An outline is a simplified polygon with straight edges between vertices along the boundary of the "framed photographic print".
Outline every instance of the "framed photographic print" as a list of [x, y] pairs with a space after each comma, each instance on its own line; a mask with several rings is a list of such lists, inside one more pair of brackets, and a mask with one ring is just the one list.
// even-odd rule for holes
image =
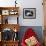
[[2, 15], [9, 15], [9, 10], [2, 10]]
[[35, 19], [36, 17], [36, 8], [24, 8], [23, 11], [23, 18], [26, 19]]

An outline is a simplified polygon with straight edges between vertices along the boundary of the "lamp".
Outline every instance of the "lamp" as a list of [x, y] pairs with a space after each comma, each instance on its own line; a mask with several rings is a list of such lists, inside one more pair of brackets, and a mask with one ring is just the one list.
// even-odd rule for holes
[[15, 0], [15, 8], [17, 3], [16, 1], [18, 0]]

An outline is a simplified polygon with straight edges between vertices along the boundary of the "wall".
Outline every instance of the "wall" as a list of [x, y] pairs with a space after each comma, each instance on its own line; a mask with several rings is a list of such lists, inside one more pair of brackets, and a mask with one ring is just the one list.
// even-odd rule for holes
[[0, 6], [3, 7], [7, 7], [14, 6], [15, 3], [13, 2], [16, 0], [0, 0]]
[[[42, 4], [42, 0], [26, 0], [22, 1], [23, 0], [19, 1], [21, 4], [20, 15], [20, 19], [19, 17], [20, 21], [20, 25], [25, 26], [25, 25], [28, 26], [42, 26], [43, 24], [43, 12], [42, 8], [43, 8]], [[23, 8], [36, 8], [36, 19], [23, 19]]]
[[[19, 16], [19, 24], [20, 24], [20, 26], [36, 26], [36, 27], [32, 27], [32, 28], [35, 28], [36, 31], [38, 35], [38, 36], [41, 39], [42, 42], [42, 39], [41, 39], [43, 35], [42, 33], [43, 33], [42, 27], [41, 28], [39, 26], [43, 26], [44, 23], [43, 23], [44, 18], [43, 18], [44, 16], [43, 16], [43, 6], [42, 6], [42, 3], [43, 1], [42, 0], [17, 0], [17, 2], [19, 7], [19, 14], [20, 16]], [[23, 8], [36, 8], [36, 19], [23, 19]], [[0, 7], [4, 7], [5, 6], [5, 7], [15, 6], [15, 3], [14, 2], [15, 0], [0, 0]], [[14, 21], [11, 21], [11, 19], [12, 17], [9, 17], [9, 20], [8, 20], [10, 24], [10, 21], [15, 23]], [[15, 20], [15, 17], [13, 17], [14, 19], [13, 20]], [[22, 32], [23, 32], [23, 29], [22, 29]], [[39, 27], [37, 28], [37, 26]], [[27, 28], [27, 27], [24, 27]], [[40, 29], [38, 30], [38, 29]], [[39, 32], [39, 33], [38, 33]]]
[[36, 33], [38, 38], [41, 43], [43, 43], [43, 39], [44, 35], [43, 37], [42, 27], [40, 26], [21, 26], [19, 33], [19, 38], [21, 43], [22, 37], [23, 39], [24, 34], [27, 30], [28, 28], [32, 28], [35, 33]]
[[[20, 14], [19, 19], [19, 24], [22, 26], [43, 26], [44, 22], [43, 24], [43, 11], [42, 0], [17, 0], [18, 6], [20, 7], [19, 10], [19, 16]], [[23, 19], [23, 8], [36, 8], [36, 19]], [[9, 6], [7, 7], [11, 6], [15, 6], [15, 5], [14, 1], [16, 0], [8, 0], [10, 1], [6, 0], [0, 0], [0, 6], [4, 7], [5, 5], [5, 7]], [[12, 17], [11, 16], [11, 18], [12, 18]], [[10, 20], [10, 19], [9, 18], [9, 20]]]

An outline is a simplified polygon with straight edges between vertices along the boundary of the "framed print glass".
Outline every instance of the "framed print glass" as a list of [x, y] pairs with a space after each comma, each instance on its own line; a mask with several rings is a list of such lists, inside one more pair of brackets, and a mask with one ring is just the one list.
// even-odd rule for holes
[[36, 8], [24, 8], [23, 11], [23, 18], [26, 19], [35, 19], [36, 17]]

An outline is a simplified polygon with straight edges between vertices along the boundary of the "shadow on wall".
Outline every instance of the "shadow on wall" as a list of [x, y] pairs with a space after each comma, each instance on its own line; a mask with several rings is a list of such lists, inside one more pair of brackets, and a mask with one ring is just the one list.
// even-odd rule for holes
[[26, 30], [29, 28], [31, 28], [35, 31], [33, 32], [36, 32], [38, 38], [41, 43], [43, 43], [43, 33], [42, 26], [21, 26], [20, 29], [19, 33], [19, 37], [20, 43], [22, 39]]

